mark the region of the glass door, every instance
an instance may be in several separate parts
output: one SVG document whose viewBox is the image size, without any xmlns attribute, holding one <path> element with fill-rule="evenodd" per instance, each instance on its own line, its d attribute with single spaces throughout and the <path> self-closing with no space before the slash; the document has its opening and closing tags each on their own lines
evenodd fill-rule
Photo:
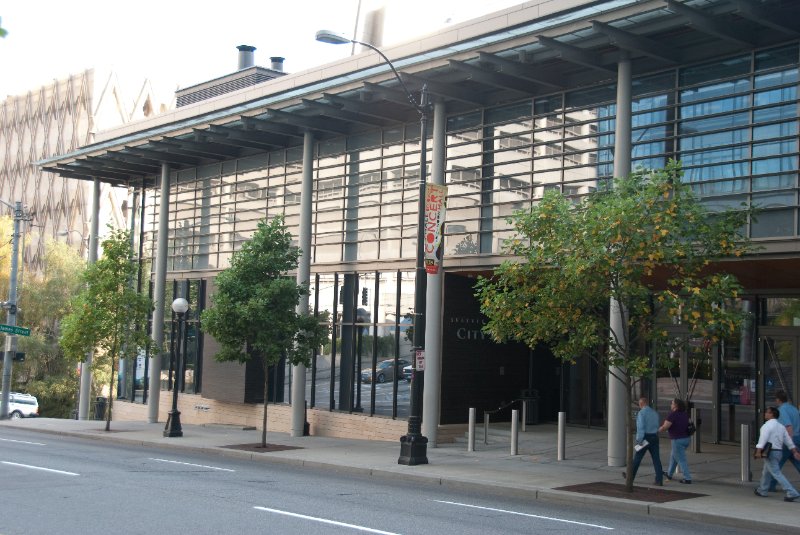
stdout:
<svg viewBox="0 0 800 535">
<path fill-rule="evenodd" d="M 798 398 L 797 385 L 797 373 L 798 349 L 800 336 L 790 336 L 773 333 L 763 333 L 760 340 L 763 375 L 763 398 L 761 398 L 761 408 L 775 404 L 775 394 L 781 390 L 787 393 L 791 401 L 795 402 Z"/>
</svg>

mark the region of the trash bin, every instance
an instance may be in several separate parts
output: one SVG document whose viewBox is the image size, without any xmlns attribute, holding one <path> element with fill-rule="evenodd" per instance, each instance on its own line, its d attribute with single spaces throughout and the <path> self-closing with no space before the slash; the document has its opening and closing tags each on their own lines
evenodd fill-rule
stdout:
<svg viewBox="0 0 800 535">
<path fill-rule="evenodd" d="M 96 420 L 101 420 L 105 419 L 106 413 L 107 398 L 103 397 L 96 397 L 95 405 L 94 418 Z"/>
<path fill-rule="evenodd" d="M 538 391 L 534 390 L 523 390 L 521 396 L 522 401 L 525 405 L 526 418 L 525 425 L 535 425 L 539 423 L 539 398 Z"/>
</svg>

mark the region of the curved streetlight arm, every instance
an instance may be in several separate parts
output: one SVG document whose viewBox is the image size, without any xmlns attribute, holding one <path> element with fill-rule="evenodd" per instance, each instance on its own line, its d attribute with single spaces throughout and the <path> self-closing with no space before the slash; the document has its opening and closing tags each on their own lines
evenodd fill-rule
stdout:
<svg viewBox="0 0 800 535">
<path fill-rule="evenodd" d="M 386 55 L 376 47 L 368 43 L 355 40 L 351 40 L 352 43 L 358 44 L 366 47 L 372 50 L 381 56 L 389 67 L 403 88 L 409 100 L 416 109 L 421 113 L 425 113 L 423 106 L 417 102 L 413 95 L 392 63 Z"/>
<path fill-rule="evenodd" d="M 380 55 L 390 68 L 405 92 L 410 102 L 420 114 L 426 114 L 425 104 L 418 103 L 389 58 L 380 50 L 375 46 L 371 44 L 353 39 L 347 38 L 339 34 L 325 30 L 321 30 L 316 33 L 316 40 L 320 42 L 331 44 L 340 44 L 351 43 L 361 45 L 370 49 Z"/>
</svg>

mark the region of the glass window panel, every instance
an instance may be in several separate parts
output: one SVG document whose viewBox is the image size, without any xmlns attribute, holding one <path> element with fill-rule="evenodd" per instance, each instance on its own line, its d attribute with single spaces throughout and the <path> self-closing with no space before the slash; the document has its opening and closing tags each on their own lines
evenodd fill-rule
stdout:
<svg viewBox="0 0 800 535">
<path fill-rule="evenodd" d="M 400 258 L 400 239 L 387 239 L 382 237 L 382 239 L 380 243 L 380 259 L 395 259 Z M 382 229 L 382 236 L 384 232 Z"/>
<path fill-rule="evenodd" d="M 632 159 L 639 159 L 650 156 L 662 154 L 666 153 L 666 142 L 647 143 L 642 143 L 634 145 L 632 149 Z"/>
<path fill-rule="evenodd" d="M 793 174 L 784 174 L 786 175 L 781 175 L 757 177 L 752 179 L 753 186 L 753 190 L 756 191 L 771 189 L 793 188 L 796 187 L 797 175 Z"/>
<path fill-rule="evenodd" d="M 754 106 L 761 106 L 783 102 L 793 101 L 797 99 L 797 89 L 795 85 L 790 87 L 784 87 L 755 93 L 754 98 Z"/>
<path fill-rule="evenodd" d="M 657 126 L 651 126 L 646 128 L 634 129 L 632 132 L 632 142 L 637 143 L 645 141 L 660 139 L 664 139 L 668 137 L 670 133 L 670 128 L 666 125 L 661 125 Z"/>
<path fill-rule="evenodd" d="M 553 95 L 552 96 L 536 98 L 534 102 L 534 114 L 538 116 L 539 115 L 552 113 L 559 110 L 563 107 L 561 94 Z"/>
<path fill-rule="evenodd" d="M 790 140 L 787 140 L 764 143 L 753 144 L 753 156 L 754 158 L 758 157 L 771 156 L 798 152 L 798 139 L 794 139 Z"/>
<path fill-rule="evenodd" d="M 748 146 L 742 145 L 727 148 L 687 153 L 681 153 L 681 159 L 685 166 L 693 166 L 698 165 L 719 163 L 727 161 L 736 160 L 747 158 L 748 152 Z"/>
<path fill-rule="evenodd" d="M 743 181 L 732 181 L 726 182 L 704 184 L 693 186 L 693 190 L 697 193 L 704 190 L 707 197 L 701 200 L 702 205 L 710 212 L 717 212 L 734 209 L 741 209 L 743 203 L 747 202 L 747 195 L 725 196 L 712 196 L 722 194 L 733 193 L 737 191 L 737 186 L 741 185 Z"/>
<path fill-rule="evenodd" d="M 365 148 L 378 146 L 381 144 L 382 132 L 378 130 L 350 135 L 346 140 L 347 150 L 356 150 Z M 363 158 L 368 156 L 362 156 Z"/>
<path fill-rule="evenodd" d="M 318 153 L 320 158 L 327 156 L 340 154 L 345 152 L 346 148 L 345 142 L 346 142 L 345 138 L 336 138 L 318 142 Z"/>
<path fill-rule="evenodd" d="M 685 120 L 704 116 L 745 109 L 750 105 L 750 95 L 740 95 L 734 97 L 718 99 L 680 107 L 680 118 Z"/>
<path fill-rule="evenodd" d="M 766 209 L 790 206 L 794 206 L 796 203 L 796 193 L 792 191 L 778 191 L 780 192 L 753 194 L 752 197 L 752 205 L 757 208 Z"/>
<path fill-rule="evenodd" d="M 755 69 L 758 71 L 788 65 L 794 65 L 798 63 L 798 44 L 793 44 L 788 46 L 757 52 L 755 55 Z"/>
<path fill-rule="evenodd" d="M 474 128 L 480 126 L 481 122 L 481 112 L 475 112 L 467 114 L 448 117 L 446 130 L 448 132 L 452 132 L 464 129 Z"/>
<path fill-rule="evenodd" d="M 461 233 L 444 236 L 445 240 L 444 244 L 446 256 L 460 256 L 478 254 L 479 252 L 477 233 L 471 233 L 467 234 Z M 465 229 L 466 225 L 447 225 L 450 226 L 457 226 Z"/>
<path fill-rule="evenodd" d="M 602 86 L 596 86 L 580 90 L 567 93 L 565 99 L 567 108 L 578 108 L 587 107 L 596 104 L 615 101 L 616 97 L 616 85 L 606 85 Z"/>
<path fill-rule="evenodd" d="M 383 130 L 383 143 L 387 145 L 384 149 L 384 154 L 394 154 L 402 150 L 402 142 L 404 138 L 404 131 L 403 126 L 388 128 Z"/>
<path fill-rule="evenodd" d="M 646 124 L 665 120 L 667 116 L 667 110 L 658 108 L 663 108 L 669 104 L 669 97 L 665 94 L 661 94 L 637 99 L 633 99 L 631 107 L 633 113 L 632 120 L 634 124 Z M 653 110 L 646 113 L 641 113 L 649 110 Z"/>
<path fill-rule="evenodd" d="M 758 160 L 753 162 L 753 174 L 765 174 L 780 173 L 790 171 L 795 171 L 798 169 L 797 160 L 797 156 L 790 156 L 788 157 L 774 158 L 763 160 Z"/>
<path fill-rule="evenodd" d="M 797 121 L 786 122 L 756 127 L 753 128 L 753 139 L 756 140 L 790 136 L 796 135 L 798 131 Z"/>
<path fill-rule="evenodd" d="M 798 108 L 797 104 L 786 104 L 788 105 L 775 106 L 763 109 L 753 110 L 753 123 L 770 122 L 788 119 L 796 119 L 798 114 Z"/>
<path fill-rule="evenodd" d="M 682 138 L 679 141 L 681 150 L 689 150 L 701 148 L 708 148 L 723 145 L 727 145 L 749 141 L 749 129 L 737 129 L 732 130 Z"/>
<path fill-rule="evenodd" d="M 691 182 L 728 178 L 731 177 L 742 177 L 747 175 L 749 170 L 749 165 L 745 162 L 738 162 L 709 166 L 698 168 L 685 169 L 684 179 Z"/>
<path fill-rule="evenodd" d="M 682 121 L 679 125 L 679 134 L 691 134 L 704 133 L 710 131 L 747 126 L 749 125 L 750 117 L 750 113 L 736 113 L 690 121 Z"/>
<path fill-rule="evenodd" d="M 635 97 L 641 95 L 658 91 L 671 90 L 675 87 L 675 71 L 671 70 L 663 73 L 641 77 L 634 78 L 632 81 L 632 95 Z M 644 99 L 636 99 L 633 106 L 636 106 L 635 102 L 646 100 Z"/>
<path fill-rule="evenodd" d="M 750 69 L 751 57 L 749 54 L 731 58 L 720 61 L 685 68 L 680 71 L 679 82 L 683 86 L 697 84 L 709 81 L 748 73 Z"/>
<path fill-rule="evenodd" d="M 757 220 L 752 222 L 751 227 L 751 238 L 762 238 L 788 236 L 794 236 L 794 217 L 795 209 L 791 208 L 789 209 L 783 209 L 763 211 L 758 213 Z"/>
<path fill-rule="evenodd" d="M 498 108 L 488 109 L 485 112 L 485 123 L 490 124 L 510 122 L 530 118 L 532 113 L 532 105 L 529 100 L 524 102 Z"/>
</svg>

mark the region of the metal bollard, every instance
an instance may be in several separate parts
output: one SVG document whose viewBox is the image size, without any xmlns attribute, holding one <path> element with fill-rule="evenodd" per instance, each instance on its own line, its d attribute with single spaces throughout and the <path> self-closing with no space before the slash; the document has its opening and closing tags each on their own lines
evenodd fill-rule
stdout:
<svg viewBox="0 0 800 535">
<path fill-rule="evenodd" d="M 489 420 L 489 415 L 488 413 L 484 413 L 484 444 L 488 444 Z"/>
<path fill-rule="evenodd" d="M 467 451 L 471 452 L 475 451 L 475 430 L 476 408 L 470 408 L 469 411 L 468 437 L 468 447 Z"/>
<path fill-rule="evenodd" d="M 557 452 L 557 460 L 560 461 L 565 460 L 565 422 L 566 412 L 558 412 L 558 429 Z"/>
<path fill-rule="evenodd" d="M 691 447 L 693 453 L 701 453 L 701 434 L 700 413 L 699 409 L 693 407 L 690 411 L 690 415 L 691 420 L 695 423 L 696 429 L 695 433 L 691 436 Z"/>
<path fill-rule="evenodd" d="M 523 399 L 522 404 L 522 417 L 521 428 L 522 432 L 526 432 L 527 410 L 527 404 Z"/>
<path fill-rule="evenodd" d="M 518 434 L 519 410 L 512 410 L 511 431 L 511 444 L 510 453 L 512 456 L 517 455 L 518 447 Z"/>
<path fill-rule="evenodd" d="M 741 482 L 748 482 L 752 481 L 752 477 L 750 461 L 750 428 L 749 424 L 741 424 L 740 443 L 741 478 Z"/>
</svg>

